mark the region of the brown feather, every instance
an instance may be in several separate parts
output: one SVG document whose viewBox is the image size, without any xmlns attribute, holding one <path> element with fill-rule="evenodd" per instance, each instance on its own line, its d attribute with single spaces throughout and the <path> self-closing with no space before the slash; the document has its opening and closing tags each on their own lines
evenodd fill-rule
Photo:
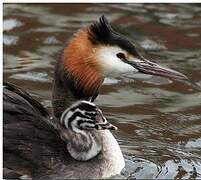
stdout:
<svg viewBox="0 0 201 180">
<path fill-rule="evenodd" d="M 70 42 L 68 46 L 65 48 L 63 53 L 64 67 L 67 71 L 72 76 L 75 81 L 75 86 L 79 89 L 83 89 L 85 94 L 91 95 L 99 89 L 103 81 L 102 70 L 100 65 L 96 58 L 97 57 L 96 52 L 98 45 L 92 44 L 88 36 L 88 31 L 85 29 L 79 31 Z"/>
</svg>

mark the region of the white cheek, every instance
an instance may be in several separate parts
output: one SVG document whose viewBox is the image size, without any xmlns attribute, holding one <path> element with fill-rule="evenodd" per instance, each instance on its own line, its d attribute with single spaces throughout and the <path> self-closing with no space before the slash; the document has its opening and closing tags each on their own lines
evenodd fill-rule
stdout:
<svg viewBox="0 0 201 180">
<path fill-rule="evenodd" d="M 116 54 L 124 51 L 117 47 L 113 47 L 105 46 L 107 47 L 102 47 L 99 51 L 98 56 L 101 67 L 102 66 L 105 75 L 112 75 L 114 76 L 119 75 L 123 73 L 136 72 L 138 72 L 139 71 L 130 65 L 124 62 L 117 57 Z"/>
</svg>

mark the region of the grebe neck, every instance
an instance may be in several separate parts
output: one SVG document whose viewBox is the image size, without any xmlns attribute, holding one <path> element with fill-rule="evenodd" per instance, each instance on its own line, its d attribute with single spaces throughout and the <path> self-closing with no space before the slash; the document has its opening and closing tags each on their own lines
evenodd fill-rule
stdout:
<svg viewBox="0 0 201 180">
<path fill-rule="evenodd" d="M 96 59 L 97 55 L 96 54 L 96 47 L 91 47 L 92 45 L 85 30 L 82 30 L 78 32 L 74 38 L 72 38 L 67 47 L 64 48 L 58 61 L 55 67 L 54 83 L 53 88 L 53 106 L 55 115 L 58 119 L 60 117 L 62 112 L 71 104 L 76 100 L 94 100 L 97 96 L 104 79 L 102 71 Z"/>
</svg>

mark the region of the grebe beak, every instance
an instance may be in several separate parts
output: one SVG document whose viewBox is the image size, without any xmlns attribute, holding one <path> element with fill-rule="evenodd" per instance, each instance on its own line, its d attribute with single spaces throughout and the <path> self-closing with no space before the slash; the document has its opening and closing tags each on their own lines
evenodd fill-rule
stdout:
<svg viewBox="0 0 201 180">
<path fill-rule="evenodd" d="M 143 57 L 142 56 L 139 60 L 133 61 L 129 61 L 129 64 L 139 71 L 141 73 L 153 75 L 165 77 L 175 80 L 187 80 L 188 78 L 183 74 L 179 72 L 172 70 L 168 68 L 163 67 L 155 63 L 151 62 Z"/>
</svg>

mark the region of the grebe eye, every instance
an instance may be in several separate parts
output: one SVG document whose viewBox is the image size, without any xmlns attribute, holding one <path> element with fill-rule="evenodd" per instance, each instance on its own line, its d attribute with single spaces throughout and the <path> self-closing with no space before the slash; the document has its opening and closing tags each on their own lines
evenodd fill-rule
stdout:
<svg viewBox="0 0 201 180">
<path fill-rule="evenodd" d="M 124 53 L 117 53 L 116 56 L 120 59 L 126 59 L 126 57 Z"/>
</svg>

